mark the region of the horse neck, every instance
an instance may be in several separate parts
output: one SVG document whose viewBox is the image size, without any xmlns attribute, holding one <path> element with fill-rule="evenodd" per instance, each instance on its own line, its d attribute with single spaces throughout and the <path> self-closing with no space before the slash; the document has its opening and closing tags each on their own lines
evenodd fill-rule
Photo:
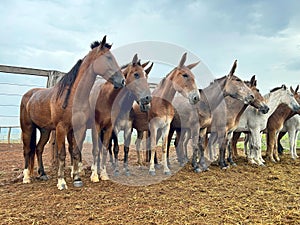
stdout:
<svg viewBox="0 0 300 225">
<path fill-rule="evenodd" d="M 116 90 L 113 90 L 119 93 L 118 94 L 116 101 L 118 101 L 119 109 L 120 110 L 119 113 L 121 116 L 127 114 L 129 115 L 130 112 L 135 98 L 134 99 L 134 95 L 131 92 L 127 87 L 124 87 L 124 88 Z"/>
<path fill-rule="evenodd" d="M 225 83 L 226 79 L 225 79 L 218 82 L 216 81 L 211 84 L 207 87 L 203 89 L 203 94 L 204 92 L 205 97 L 203 96 L 207 102 L 211 111 L 212 111 L 220 104 L 222 100 L 224 100 L 223 90 L 225 86 Z M 203 95 L 200 95 L 200 99 L 201 97 Z"/>
<path fill-rule="evenodd" d="M 160 86 L 159 84 L 158 88 L 152 93 L 157 97 L 159 97 L 164 100 L 171 103 L 173 100 L 176 93 L 176 91 L 171 81 L 167 78 L 166 79 Z"/>
<path fill-rule="evenodd" d="M 273 114 L 273 113 L 280 104 L 281 102 L 281 96 L 277 96 L 279 95 L 278 93 L 280 92 L 271 92 L 264 96 L 266 104 L 268 105 L 269 109 L 268 113 L 264 114 L 267 118 L 268 117 L 272 114 Z"/>
<path fill-rule="evenodd" d="M 73 105 L 77 105 L 80 107 L 84 104 L 88 103 L 87 99 L 89 98 L 90 92 L 94 83 L 96 79 L 97 74 L 94 73 L 92 68 L 92 64 L 86 66 L 84 65 L 82 65 L 79 71 L 76 79 L 72 88 L 73 89 L 74 97 L 75 104 Z"/>
</svg>

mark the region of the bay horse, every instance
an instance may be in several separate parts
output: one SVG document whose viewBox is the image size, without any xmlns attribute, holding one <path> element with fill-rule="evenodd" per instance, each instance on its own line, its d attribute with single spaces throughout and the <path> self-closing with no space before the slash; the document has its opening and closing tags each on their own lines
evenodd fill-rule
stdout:
<svg viewBox="0 0 300 225">
<path fill-rule="evenodd" d="M 176 96 L 174 99 L 173 104 L 176 110 L 174 119 L 171 124 L 168 141 L 168 148 L 170 145 L 171 138 L 175 129 L 177 134 L 176 138 L 177 152 L 180 164 L 183 165 L 185 159 L 187 159 L 187 143 L 190 138 L 192 138 L 193 154 L 193 167 L 195 172 L 200 172 L 200 165 L 204 171 L 208 169 L 207 168 L 204 157 L 204 146 L 198 147 L 199 141 L 200 130 L 202 127 L 202 130 L 208 127 L 212 122 L 212 114 L 216 108 L 224 99 L 227 96 L 249 103 L 253 100 L 253 91 L 243 81 L 233 74 L 237 66 L 237 62 L 236 59 L 228 75 L 215 80 L 207 87 L 199 90 L 200 92 L 200 101 L 197 103 L 196 108 L 188 104 L 186 100 L 180 96 Z M 199 164 L 195 161 L 199 152 L 200 156 Z M 254 75 L 251 80 L 251 83 L 255 81 Z"/>
<path fill-rule="evenodd" d="M 200 100 L 199 92 L 196 86 L 194 74 L 190 71 L 200 62 L 193 63 L 186 66 L 184 65 L 187 57 L 187 53 L 184 53 L 180 60 L 179 65 L 172 70 L 166 77 L 164 77 L 155 89 L 152 94 L 153 98 L 151 103 L 151 107 L 148 115 L 150 135 L 150 139 L 151 153 L 149 173 L 151 175 L 155 175 L 154 157 L 156 152 L 156 148 L 158 136 L 158 132 L 162 133 L 161 134 L 162 140 L 162 164 L 164 168 L 163 172 L 166 176 L 170 174 L 170 170 L 167 164 L 166 150 L 167 144 L 167 136 L 169 132 L 171 122 L 174 117 L 175 111 L 172 105 L 172 102 L 177 91 L 186 98 L 188 99 L 190 104 L 194 105 Z"/>
<path fill-rule="evenodd" d="M 295 115 L 285 121 L 284 124 L 283 128 L 281 129 L 279 134 L 278 137 L 277 146 L 278 144 L 278 153 L 281 154 L 282 154 L 283 148 L 280 142 L 281 138 L 287 133 L 288 133 L 289 139 L 289 143 L 291 158 L 295 160 L 295 159 L 299 158 L 297 154 L 297 141 L 298 135 L 300 128 L 300 115 L 298 114 Z"/>
<path fill-rule="evenodd" d="M 78 61 L 71 71 L 64 76 L 57 84 L 50 88 L 29 90 L 23 97 L 20 106 L 20 121 L 22 133 L 23 146 L 25 163 L 23 183 L 30 183 L 30 178 L 33 174 L 35 152 L 37 154 L 38 164 L 38 172 L 41 177 L 46 175 L 43 167 L 42 156 L 44 146 L 48 140 L 51 130 L 56 130 L 56 139 L 59 159 L 58 172 L 58 181 L 57 186 L 59 190 L 68 189 L 64 177 L 64 172 L 66 152 L 65 147 L 65 139 L 66 135 L 72 132 L 72 141 L 74 148 L 72 153 L 73 161 L 73 181 L 74 186 L 83 186 L 78 171 L 78 165 L 81 155 L 82 144 L 85 137 L 86 128 L 86 124 L 90 114 L 90 107 L 87 100 L 97 75 L 99 75 L 113 83 L 116 88 L 122 88 L 125 84 L 125 80 L 120 68 L 110 50 L 111 46 L 106 41 L 106 36 L 104 36 L 101 42 L 97 41 L 91 44 L 91 50 L 83 59 Z M 36 129 L 39 129 L 41 133 L 39 143 L 36 146 Z"/>
<path fill-rule="evenodd" d="M 267 138 L 267 149 L 266 154 L 267 158 L 273 162 L 280 161 L 280 159 L 278 155 L 277 146 L 277 138 L 280 131 L 283 128 L 284 122 L 295 115 L 300 113 L 300 108 L 296 109 L 292 109 L 285 104 L 280 104 L 271 116 L 268 118 L 266 130 L 267 134 L 266 136 Z M 290 87 L 291 92 L 292 92 L 294 97 L 299 104 L 300 104 L 300 94 L 298 93 L 299 85 L 298 85 L 294 91 L 292 87 Z"/>
<path fill-rule="evenodd" d="M 265 114 L 259 113 L 254 109 L 250 107 L 246 109 L 244 113 L 241 117 L 238 127 L 234 130 L 231 146 L 234 154 L 237 155 L 236 144 L 239 138 L 241 132 L 245 132 L 249 134 L 250 148 L 250 153 L 246 153 L 249 162 L 253 164 L 257 164 L 263 166 L 264 162 L 261 155 L 261 132 L 267 127 L 267 123 L 268 119 L 280 104 L 283 103 L 289 106 L 293 110 L 299 110 L 299 105 L 295 99 L 292 92 L 284 85 L 272 89 L 268 94 L 264 95 L 265 101 L 268 106 L 270 110 Z M 247 148 L 245 144 L 245 149 L 247 152 Z"/>
<path fill-rule="evenodd" d="M 135 55 L 131 63 L 123 71 L 126 81 L 126 87 L 119 89 L 115 89 L 111 83 L 107 82 L 103 84 L 99 84 L 96 82 L 90 94 L 90 100 L 91 110 L 95 112 L 94 117 L 95 121 L 92 127 L 93 151 L 92 149 L 93 159 L 91 181 L 94 182 L 98 182 L 99 180 L 97 169 L 98 154 L 100 150 L 100 178 L 103 180 L 109 180 L 106 170 L 106 163 L 107 151 L 110 141 L 112 133 L 113 131 L 117 136 L 121 129 L 124 129 L 125 140 L 124 149 L 125 152 L 124 165 L 125 170 L 128 174 L 128 154 L 132 128 L 130 120 L 130 113 L 132 105 L 135 100 L 139 102 L 140 109 L 143 111 L 149 111 L 150 103 L 152 99 L 151 94 L 147 80 L 148 74 L 145 73 L 144 68 L 147 64 L 142 65 L 138 59 L 137 55 Z M 116 157 L 115 168 L 115 173 L 119 173 L 118 160 Z M 103 134 L 102 140 L 98 140 L 102 131 Z"/>
</svg>

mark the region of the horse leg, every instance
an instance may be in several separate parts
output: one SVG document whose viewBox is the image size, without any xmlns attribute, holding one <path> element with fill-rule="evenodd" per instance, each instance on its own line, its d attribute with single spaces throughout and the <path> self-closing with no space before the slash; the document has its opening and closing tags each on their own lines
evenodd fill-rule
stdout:
<svg viewBox="0 0 300 225">
<path fill-rule="evenodd" d="M 248 158 L 250 155 L 250 153 L 248 149 L 248 144 L 250 140 L 249 140 L 251 137 L 251 135 L 247 133 L 245 133 L 244 144 L 244 153 Z"/>
<path fill-rule="evenodd" d="M 278 135 L 279 131 L 277 131 L 274 138 L 275 138 L 274 143 L 273 150 L 274 158 L 277 159 L 275 160 L 279 162 L 280 160 L 277 149 L 277 145 Z"/>
<path fill-rule="evenodd" d="M 143 131 L 137 131 L 136 147 L 136 149 L 138 161 L 137 160 L 138 165 L 142 165 L 140 151 L 140 147 L 143 137 Z"/>
<path fill-rule="evenodd" d="M 100 168 L 100 174 L 101 180 L 109 180 L 109 178 L 107 174 L 106 167 L 107 154 L 108 152 L 107 150 L 112 133 L 113 130 L 112 127 L 108 127 L 104 132 L 103 135 L 102 148 L 100 150 L 100 154 L 102 155 L 101 159 Z"/>
<path fill-rule="evenodd" d="M 91 169 L 92 173 L 90 177 L 90 180 L 93 182 L 99 182 L 98 172 L 98 168 L 99 162 L 98 164 L 99 156 L 99 142 L 101 142 L 101 140 L 99 140 L 100 136 L 100 128 L 98 125 L 94 124 L 92 126 L 92 140 L 93 146 L 92 148 L 93 162 L 91 166 Z M 98 132 L 99 130 L 99 134 Z"/>
<path fill-rule="evenodd" d="M 237 147 L 237 143 L 241 134 L 241 132 L 233 132 L 232 139 L 231 138 L 231 143 L 232 155 L 233 159 L 237 159 L 238 155 Z"/>
<path fill-rule="evenodd" d="M 162 162 L 164 169 L 164 174 L 166 175 L 170 175 L 171 173 L 169 167 L 168 169 L 167 158 L 167 138 L 168 140 L 167 136 L 169 132 L 170 128 L 170 124 L 169 123 L 166 127 L 161 130 L 162 132 L 161 131 L 162 141 Z"/>
<path fill-rule="evenodd" d="M 150 162 L 149 174 L 151 175 L 155 175 L 155 164 L 154 159 L 156 151 L 156 141 L 157 129 L 151 122 L 150 124 L 150 150 L 149 152 L 151 153 Z"/>
<path fill-rule="evenodd" d="M 218 133 L 219 152 L 219 165 L 221 169 L 227 169 L 228 167 L 228 166 L 225 161 L 225 157 L 227 144 L 227 133 L 225 132 L 221 132 L 223 133 Z"/>
<path fill-rule="evenodd" d="M 266 155 L 267 153 L 267 158 L 271 161 L 275 163 L 276 162 L 273 155 L 273 151 L 274 145 L 275 135 L 276 135 L 274 130 L 268 130 L 267 135 L 267 150 Z"/>
<path fill-rule="evenodd" d="M 283 146 L 282 146 L 280 141 L 282 137 L 287 133 L 285 132 L 280 132 L 278 136 L 277 145 L 278 146 L 277 150 L 280 155 L 282 155 L 284 150 Z"/>
<path fill-rule="evenodd" d="M 52 131 L 51 132 L 49 143 L 51 144 L 51 165 L 56 168 L 57 168 L 58 164 L 58 151 L 56 143 L 55 132 L 54 130 Z"/>
<path fill-rule="evenodd" d="M 293 132 L 292 130 L 293 137 L 291 145 L 292 147 L 291 149 L 293 152 L 294 159 L 297 159 L 298 157 L 297 153 L 296 149 L 297 151 L 296 147 L 298 134 L 299 131 L 295 130 Z"/>
<path fill-rule="evenodd" d="M 172 138 L 173 135 L 175 130 L 174 129 L 170 129 L 169 134 L 168 132 L 167 147 L 167 161 L 169 168 L 170 166 L 169 151 L 170 145 Z M 176 150 L 177 154 L 177 157 L 179 157 L 177 150 L 176 143 L 174 143 L 175 145 Z M 177 132 L 176 130 L 176 134 L 178 134 Z M 179 142 L 177 141 L 175 140 L 175 142 Z M 177 140 L 177 137 L 176 138 Z"/>
<path fill-rule="evenodd" d="M 32 124 L 28 126 L 22 126 L 22 132 L 23 148 L 23 152 L 25 163 L 23 174 L 23 183 L 29 183 L 31 182 L 30 178 L 33 174 L 34 163 L 34 159 L 36 147 L 36 129 L 34 125 Z"/>
<path fill-rule="evenodd" d="M 186 135 L 183 141 L 182 148 L 183 146 L 184 152 L 184 162 L 188 162 L 189 161 L 188 154 L 188 142 L 191 137 L 191 133 L 190 129 L 187 129 L 186 131 Z M 199 142 L 199 137 L 197 137 L 197 142 Z"/>
<path fill-rule="evenodd" d="M 109 142 L 108 148 L 110 157 L 112 156 L 111 147 L 112 141 L 114 142 L 113 153 L 114 157 L 113 162 L 114 171 L 114 175 L 117 176 L 119 175 L 119 165 L 118 161 L 119 147 L 117 134 L 119 133 L 118 131 L 114 131 L 113 130 L 112 135 Z M 124 150 L 125 152 L 125 149 Z"/>
<path fill-rule="evenodd" d="M 116 143 L 114 139 L 115 133 L 114 135 L 114 131 L 112 134 L 112 138 L 110 139 L 108 147 L 109 157 L 110 158 L 109 161 L 110 162 L 112 167 L 113 167 L 115 166 L 114 161 L 115 163 L 113 156 L 113 152 L 115 152 Z M 112 142 L 114 142 L 114 148 L 112 152 L 112 149 Z M 115 157 L 115 154 L 114 155 Z"/>
<path fill-rule="evenodd" d="M 131 140 L 131 131 L 132 131 L 131 127 L 124 130 L 124 165 L 125 175 L 127 176 L 131 175 L 130 174 L 128 166 L 128 162 L 129 148 Z"/>
<path fill-rule="evenodd" d="M 43 152 L 44 148 L 44 147 L 48 141 L 50 136 L 51 131 L 49 130 L 44 129 L 40 129 L 40 134 L 41 132 L 40 139 L 37 145 L 36 152 L 38 164 L 38 169 L 39 179 L 44 180 L 48 180 L 48 178 L 44 170 L 43 162 L 42 157 Z"/>
<path fill-rule="evenodd" d="M 65 140 L 66 132 L 64 127 L 60 124 L 58 124 L 56 128 L 56 138 L 58 150 L 58 181 L 57 186 L 59 190 L 67 189 L 67 186 L 64 177 L 64 172 L 66 153 L 65 144 Z"/>
<path fill-rule="evenodd" d="M 228 133 L 227 149 L 228 147 L 228 154 L 227 161 L 231 164 L 229 165 L 236 166 L 236 164 L 233 160 L 232 153 L 232 147 L 231 149 L 232 143 L 232 138 L 233 134 L 232 131 L 229 135 Z"/>
</svg>

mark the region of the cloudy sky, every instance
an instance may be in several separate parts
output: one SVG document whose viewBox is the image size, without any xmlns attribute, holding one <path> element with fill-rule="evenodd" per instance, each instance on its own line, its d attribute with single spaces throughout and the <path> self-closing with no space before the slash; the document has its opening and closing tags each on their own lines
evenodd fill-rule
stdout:
<svg viewBox="0 0 300 225">
<path fill-rule="evenodd" d="M 91 0 L 2 0 L 0 11 L 0 64 L 56 70 L 67 72 L 76 62 L 80 58 L 84 57 L 89 50 L 90 43 L 106 35 L 109 42 L 113 43 L 113 49 L 117 50 L 123 46 L 145 41 L 155 41 L 169 43 L 183 48 L 195 54 L 201 61 L 200 66 L 208 68 L 214 78 L 227 74 L 234 60 L 238 59 L 238 68 L 236 74 L 245 80 L 250 79 L 253 74 L 257 74 L 258 86 L 263 94 L 267 93 L 271 88 L 283 84 L 295 86 L 300 83 L 300 2 L 296 0 L 251 1 L 231 0 L 219 0 L 171 1 L 165 0 L 135 1 Z M 11 76 L 0 74 L 2 82 L 18 82 L 22 81 L 23 77 Z M 198 83 L 206 87 L 208 75 L 204 73 L 195 75 L 199 76 Z M 43 85 L 45 81 L 35 77 L 25 79 L 32 84 Z M 151 76 L 158 78 L 165 76 L 157 68 Z M 7 92 L 4 87 L 0 85 L 0 92 Z"/>
</svg>

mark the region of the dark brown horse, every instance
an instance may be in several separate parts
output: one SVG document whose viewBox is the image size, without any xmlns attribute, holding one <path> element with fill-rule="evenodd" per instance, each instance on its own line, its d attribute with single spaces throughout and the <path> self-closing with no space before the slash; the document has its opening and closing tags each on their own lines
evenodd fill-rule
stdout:
<svg viewBox="0 0 300 225">
<path fill-rule="evenodd" d="M 163 141 L 162 146 L 162 162 L 164 169 L 164 174 L 169 175 L 170 171 L 167 164 L 167 159 L 166 155 L 167 151 L 167 137 L 170 128 L 170 124 L 174 117 L 175 111 L 172 105 L 172 102 L 177 91 L 178 92 L 188 99 L 190 104 L 196 104 L 199 100 L 199 92 L 196 86 L 194 74 L 191 71 L 199 62 L 185 66 L 184 64 L 186 60 L 186 52 L 182 57 L 178 66 L 171 71 L 158 85 L 152 94 L 153 98 L 149 112 L 148 118 L 149 120 L 150 140 L 151 144 L 151 154 L 149 174 L 155 175 L 154 159 L 154 155 L 155 155 L 158 136 L 158 132 L 160 132 Z"/>
<path fill-rule="evenodd" d="M 110 51 L 111 45 L 106 43 L 106 35 L 101 42 L 94 42 L 91 46 L 92 49 L 83 59 L 78 61 L 71 71 L 64 76 L 56 85 L 51 88 L 40 89 L 31 90 L 23 96 L 20 107 L 20 119 L 22 134 L 25 164 L 23 183 L 29 183 L 33 173 L 35 152 L 36 152 L 39 166 L 38 172 L 40 176 L 45 176 L 42 159 L 42 154 L 44 146 L 48 140 L 51 130 L 56 130 L 56 139 L 59 159 L 58 172 L 58 182 L 57 186 L 59 190 L 66 189 L 67 187 L 64 177 L 64 172 L 66 152 L 65 147 L 65 138 L 69 132 L 73 132 L 72 139 L 74 146 L 72 155 L 73 159 L 73 172 L 74 185 L 79 186 L 83 186 L 78 171 L 78 165 L 81 155 L 82 144 L 85 137 L 86 128 L 86 124 L 90 114 L 90 107 L 88 101 L 89 95 L 97 75 L 101 76 L 113 83 L 116 88 L 123 87 L 125 83 L 124 77 L 114 57 Z M 36 146 L 36 129 L 40 129 L 41 137 Z"/>
<path fill-rule="evenodd" d="M 91 92 L 90 99 L 90 104 L 94 113 L 95 122 L 92 127 L 93 149 L 93 154 L 94 162 L 93 160 L 91 180 L 95 183 L 99 181 L 97 170 L 97 158 L 100 149 L 100 176 L 102 180 L 107 180 L 108 178 L 106 170 L 106 165 L 107 149 L 109 145 L 113 130 L 116 136 L 122 128 L 125 132 L 125 140 L 124 149 L 125 153 L 124 164 L 125 170 L 128 174 L 128 154 L 132 127 L 130 117 L 130 113 L 132 105 L 135 100 L 139 102 L 140 109 L 146 112 L 149 108 L 149 104 L 152 98 L 147 79 L 148 74 L 144 72 L 144 68 L 147 64 L 141 65 L 136 54 L 133 58 L 132 63 L 125 67 L 124 72 L 123 72 L 126 79 L 126 87 L 116 90 L 111 83 L 107 82 L 104 84 L 99 84 L 96 82 Z M 115 173 L 118 174 L 119 170 L 117 157 L 116 159 L 115 166 Z M 103 133 L 102 140 L 98 140 L 102 131 Z"/>
</svg>

